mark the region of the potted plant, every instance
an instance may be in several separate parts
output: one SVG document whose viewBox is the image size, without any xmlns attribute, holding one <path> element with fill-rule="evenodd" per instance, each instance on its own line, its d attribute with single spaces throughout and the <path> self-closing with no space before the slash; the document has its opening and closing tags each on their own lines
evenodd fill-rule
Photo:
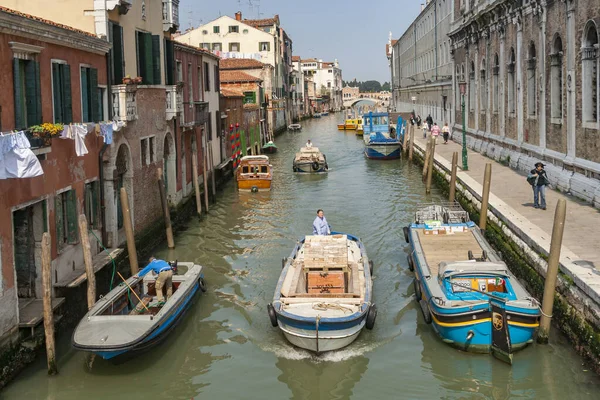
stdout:
<svg viewBox="0 0 600 400">
<path fill-rule="evenodd" d="M 37 147 L 48 146 L 51 144 L 51 138 L 59 136 L 63 132 L 64 128 L 63 124 L 43 123 L 43 124 L 30 127 L 30 131 L 32 139 L 30 139 L 30 143 L 33 148 L 35 143 Z"/>
<path fill-rule="evenodd" d="M 128 85 L 133 83 L 133 81 L 130 75 L 126 75 L 122 80 L 122 83 Z"/>
<path fill-rule="evenodd" d="M 133 81 L 133 83 L 137 84 L 141 84 L 143 80 L 143 78 L 141 77 L 136 77 L 132 79 Z"/>
</svg>

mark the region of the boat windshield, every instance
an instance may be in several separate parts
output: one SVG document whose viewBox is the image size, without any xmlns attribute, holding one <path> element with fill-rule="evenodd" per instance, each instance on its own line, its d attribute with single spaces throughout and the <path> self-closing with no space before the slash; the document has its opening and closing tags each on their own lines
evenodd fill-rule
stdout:
<svg viewBox="0 0 600 400">
<path fill-rule="evenodd" d="M 465 301 L 474 300 L 489 300 L 491 296 L 508 300 L 516 300 L 517 297 L 508 278 L 497 275 L 474 275 L 463 275 L 450 277 L 443 279 L 443 286 L 446 297 L 450 300 L 461 300 Z"/>
</svg>

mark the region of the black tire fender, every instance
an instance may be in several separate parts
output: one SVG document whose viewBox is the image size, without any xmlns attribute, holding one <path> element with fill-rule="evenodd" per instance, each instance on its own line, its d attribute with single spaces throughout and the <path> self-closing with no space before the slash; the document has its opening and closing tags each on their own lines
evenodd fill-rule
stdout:
<svg viewBox="0 0 600 400">
<path fill-rule="evenodd" d="M 409 269 L 412 273 L 415 269 L 414 266 L 414 262 L 412 256 L 410 255 L 407 256 L 407 261 Z"/>
<path fill-rule="evenodd" d="M 369 267 L 369 271 L 371 276 L 372 277 L 374 269 L 374 265 L 372 260 L 369 260 L 368 263 Z"/>
<path fill-rule="evenodd" d="M 204 278 L 200 277 L 198 281 L 200 290 L 204 293 L 205 292 L 207 291 L 207 286 L 205 281 Z"/>
<path fill-rule="evenodd" d="M 367 329 L 372 330 L 374 326 L 377 315 L 377 308 L 375 304 L 371 304 L 367 313 L 366 322 L 365 326 Z"/>
<path fill-rule="evenodd" d="M 413 283 L 414 290 L 415 294 L 415 297 L 418 303 L 422 298 L 422 293 L 419 281 L 417 278 L 414 278 Z"/>
<path fill-rule="evenodd" d="M 431 324 L 432 320 L 432 318 L 427 301 L 425 299 L 421 299 L 419 302 L 420 306 L 424 319 L 427 324 Z"/>
<path fill-rule="evenodd" d="M 316 171 L 319 169 L 319 163 L 316 161 L 315 160 L 312 164 L 312 168 L 315 172 Z"/>
<path fill-rule="evenodd" d="M 271 303 L 270 303 L 268 304 L 267 305 L 267 310 L 271 324 L 273 327 L 277 327 L 278 325 L 276 313 Z"/>
<path fill-rule="evenodd" d="M 404 238 L 405 238 L 406 243 L 409 243 L 409 228 L 407 227 L 403 227 Z"/>
</svg>

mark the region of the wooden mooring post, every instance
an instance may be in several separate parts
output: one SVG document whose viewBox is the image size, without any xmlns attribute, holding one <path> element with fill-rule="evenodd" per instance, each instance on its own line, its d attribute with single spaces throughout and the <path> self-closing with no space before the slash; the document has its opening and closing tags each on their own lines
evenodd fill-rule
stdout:
<svg viewBox="0 0 600 400">
<path fill-rule="evenodd" d="M 453 152 L 452 162 L 451 177 L 449 189 L 449 201 L 451 202 L 455 202 L 456 185 L 457 165 L 458 159 L 458 152 Z"/>
<path fill-rule="evenodd" d="M 481 209 L 479 225 L 481 230 L 485 230 L 487 225 L 487 215 L 489 200 L 489 196 L 491 181 L 491 177 L 492 167 L 491 163 L 486 163 L 486 167 L 485 167 L 483 187 Z"/>
<path fill-rule="evenodd" d="M 127 247 L 130 266 L 131 275 L 135 275 L 139 270 L 139 266 L 138 262 L 134 236 L 127 192 L 125 188 L 120 188 L 120 195 L 121 207 L 123 214 L 123 221 L 126 234 Z"/>
<path fill-rule="evenodd" d="M 547 343 L 549 338 L 550 326 L 552 315 L 557 276 L 559 268 L 559 262 L 563 236 L 566 213 L 566 201 L 560 198 L 556 207 L 550 247 L 550 251 L 549 256 L 542 303 L 542 316 L 540 322 L 540 326 L 537 339 L 538 343 Z"/>
<path fill-rule="evenodd" d="M 407 150 L 408 136 L 413 126 L 408 121 L 407 124 L 404 135 L 403 136 L 403 141 L 402 150 L 405 155 L 407 154 Z"/>
<path fill-rule="evenodd" d="M 412 161 L 413 157 L 414 144 L 415 128 L 413 124 L 413 130 L 412 128 L 410 134 L 409 153 L 409 161 Z"/>
<path fill-rule="evenodd" d="M 79 225 L 80 237 L 82 245 L 87 281 L 87 298 L 88 310 L 94 306 L 96 299 L 96 285 L 95 272 L 93 266 L 90 243 L 89 240 L 87 219 L 84 214 L 79 214 Z"/>
<path fill-rule="evenodd" d="M 203 155 L 203 178 L 204 192 L 205 208 L 207 214 L 209 210 L 209 195 L 208 191 L 207 162 L 207 154 L 206 148 Z"/>
<path fill-rule="evenodd" d="M 436 142 L 435 138 L 431 138 L 431 146 L 430 150 L 429 161 L 427 170 L 426 187 L 426 194 L 430 194 L 431 190 L 432 179 L 433 169 L 435 161 L 434 156 L 435 158 L 435 148 Z"/>
<path fill-rule="evenodd" d="M 42 237 L 42 276 L 43 298 L 43 318 L 45 337 L 45 341 L 47 357 L 47 366 L 49 375 L 54 375 L 58 373 L 56 361 L 53 312 L 52 301 L 52 282 L 51 259 L 51 241 L 49 233 L 45 232 Z"/>
<path fill-rule="evenodd" d="M 424 161 L 422 173 L 422 180 L 425 184 L 426 180 L 427 172 L 430 159 L 431 145 L 431 139 L 430 137 L 427 141 L 426 148 L 423 161 Z"/>
<path fill-rule="evenodd" d="M 198 174 L 198 170 L 197 153 L 192 153 L 192 167 L 193 171 L 192 172 L 194 189 L 195 193 L 196 206 L 198 215 L 202 215 L 202 211 L 201 196 L 199 186 Z"/>
<path fill-rule="evenodd" d="M 160 196 L 165 222 L 167 241 L 168 248 L 175 248 L 173 233 L 170 216 L 170 212 L 168 203 L 165 191 L 164 181 L 163 180 L 162 169 L 158 167 L 157 172 L 157 178 Z"/>
<path fill-rule="evenodd" d="M 211 185 L 213 201 L 215 201 L 216 197 L 216 183 L 214 161 L 213 154 L 213 150 L 212 146 L 209 147 L 210 165 Z"/>
</svg>

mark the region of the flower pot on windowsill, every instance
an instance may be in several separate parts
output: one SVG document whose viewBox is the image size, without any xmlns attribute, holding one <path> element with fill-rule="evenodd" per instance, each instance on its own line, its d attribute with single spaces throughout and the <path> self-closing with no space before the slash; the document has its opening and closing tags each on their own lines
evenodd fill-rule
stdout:
<svg viewBox="0 0 600 400">
<path fill-rule="evenodd" d="M 123 78 L 122 83 L 126 85 L 129 85 L 133 83 L 133 80 L 130 78 Z"/>
<path fill-rule="evenodd" d="M 33 137 L 29 138 L 30 147 L 33 149 L 44 147 L 48 144 L 45 143 L 45 140 L 42 138 L 36 137 Z"/>
</svg>

